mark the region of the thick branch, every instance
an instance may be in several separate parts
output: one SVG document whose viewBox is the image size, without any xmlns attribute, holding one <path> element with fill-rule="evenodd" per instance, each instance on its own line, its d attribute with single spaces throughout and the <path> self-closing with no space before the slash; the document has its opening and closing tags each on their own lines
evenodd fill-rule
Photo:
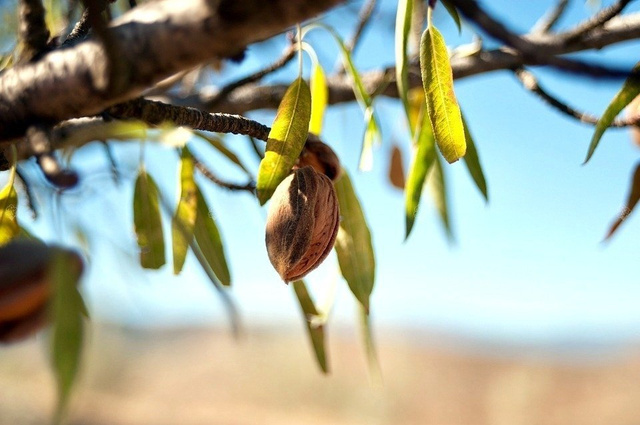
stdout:
<svg viewBox="0 0 640 425">
<path fill-rule="evenodd" d="M 109 91 L 107 55 L 101 44 L 92 39 L 73 47 L 52 52 L 44 56 L 39 62 L 9 69 L 0 76 L 0 141 L 20 136 L 32 122 L 55 123 L 71 118 L 95 114 L 114 104 L 139 95 L 142 90 L 175 73 L 210 59 L 231 57 L 241 53 L 248 44 L 269 38 L 296 23 L 312 17 L 338 4 L 341 0 L 274 0 L 267 2 L 259 0 L 162 0 L 138 6 L 111 24 L 111 34 L 119 46 L 125 46 L 120 53 L 120 58 L 129 71 L 126 81 L 118 91 Z"/>
</svg>

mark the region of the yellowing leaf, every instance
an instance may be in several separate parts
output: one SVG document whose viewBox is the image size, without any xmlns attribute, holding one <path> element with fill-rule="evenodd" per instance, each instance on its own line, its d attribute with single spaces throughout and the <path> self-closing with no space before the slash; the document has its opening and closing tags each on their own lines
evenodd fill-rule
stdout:
<svg viewBox="0 0 640 425">
<path fill-rule="evenodd" d="M 311 297 L 303 280 L 293 281 L 293 287 L 302 312 L 304 316 L 308 334 L 314 350 L 317 362 L 323 373 L 328 373 L 329 370 L 326 351 L 324 333 L 324 324 L 314 324 L 313 318 L 319 315 Z"/>
<path fill-rule="evenodd" d="M 179 173 L 180 177 L 180 193 L 177 207 L 172 220 L 173 264 L 174 274 L 179 274 L 182 270 L 193 234 L 196 220 L 197 210 L 196 184 L 194 180 L 194 162 L 186 145 L 182 150 Z"/>
<path fill-rule="evenodd" d="M 325 110 L 328 102 L 328 90 L 325 75 L 323 69 L 319 63 L 314 63 L 310 79 L 311 99 L 311 115 L 309 125 L 309 132 L 317 135 L 321 135 Z"/>
<path fill-rule="evenodd" d="M 610 228 L 604 240 L 611 238 L 620 225 L 627 219 L 640 200 L 640 163 L 638 163 L 631 180 L 630 188 L 626 204 L 621 212 Z"/>
<path fill-rule="evenodd" d="M 640 71 L 640 62 L 634 66 L 632 71 L 634 75 L 626 80 L 619 92 L 615 96 L 597 123 L 594 134 L 591 140 L 587 155 L 584 163 L 589 161 L 598 145 L 603 134 L 609 127 L 619 113 L 640 94 L 640 83 L 637 76 Z"/>
<path fill-rule="evenodd" d="M 395 40 L 396 82 L 401 101 L 402 101 L 410 126 L 410 132 L 413 133 L 413 127 L 411 123 L 409 108 L 408 91 L 409 87 L 408 78 L 408 63 L 407 50 L 409 34 L 411 28 L 413 5 L 413 0 L 398 0 L 395 28 Z"/>
<path fill-rule="evenodd" d="M 452 72 L 447 49 L 443 37 L 432 23 L 423 33 L 420 48 L 420 61 L 423 85 L 428 112 L 437 146 L 447 161 L 452 163 L 463 157 L 466 151 L 465 135 L 460 111 L 455 97 Z"/>
<path fill-rule="evenodd" d="M 298 78 L 288 88 L 280 104 L 271 130 L 269 134 L 264 157 L 260 163 L 257 179 L 257 194 L 262 206 L 272 195 L 278 185 L 290 172 L 302 149 L 307 138 L 311 109 L 311 96 L 309 87 L 302 78 Z"/>
<path fill-rule="evenodd" d="M 445 177 L 440 158 L 436 155 L 430 175 L 428 177 L 428 183 L 435 206 L 437 210 L 446 234 L 449 239 L 450 240 L 454 239 L 449 216 L 448 197 Z"/>
<path fill-rule="evenodd" d="M 415 221 L 420 201 L 425 180 L 429 171 L 433 164 L 436 154 L 434 139 L 429 118 L 423 107 L 421 119 L 419 121 L 419 126 L 416 130 L 417 147 L 407 179 L 405 190 L 405 238 L 409 237 Z"/>
<path fill-rule="evenodd" d="M 463 120 L 467 145 L 467 151 L 463 159 L 468 170 L 477 187 L 482 194 L 486 201 L 488 201 L 488 193 L 486 180 L 479 158 L 475 143 L 468 129 L 468 125 L 462 116 Z"/>
<path fill-rule="evenodd" d="M 408 90 L 409 116 L 409 120 L 411 128 L 416 129 L 420 121 L 422 116 L 422 112 L 425 106 L 425 102 L 424 89 L 421 87 L 416 87 Z M 414 138 L 414 142 L 418 140 Z M 430 129 L 430 123 L 429 126 Z"/>
<path fill-rule="evenodd" d="M 12 181 L 9 181 L 0 192 L 0 246 L 5 244 L 20 234 L 20 228 L 17 221 L 17 212 L 18 198 Z"/>
<path fill-rule="evenodd" d="M 404 189 L 405 183 L 405 177 L 403 163 L 402 158 L 402 154 L 398 146 L 394 144 L 390 156 L 388 176 L 389 180 L 393 187 L 400 189 Z"/>
<path fill-rule="evenodd" d="M 350 179 L 345 171 L 342 176 L 335 184 L 342 219 L 336 241 L 335 247 L 341 272 L 352 292 L 368 313 L 369 310 L 369 298 L 373 289 L 375 277 L 375 261 L 371 237 L 360 203 L 353 189 Z"/>
<path fill-rule="evenodd" d="M 201 251 L 208 265 L 214 273 L 222 285 L 227 286 L 231 285 L 231 280 L 222 242 L 220 235 L 211 211 L 210 211 L 205 199 L 199 189 L 196 186 L 197 210 L 194 232 L 195 240 Z"/>
<path fill-rule="evenodd" d="M 140 248 L 140 263 L 143 268 L 157 269 L 165 264 L 165 250 L 161 216 L 159 208 L 158 191 L 157 186 L 151 177 L 144 169 L 141 169 L 138 174 L 135 185 L 133 206 L 135 231 L 137 236 L 137 241 Z"/>
</svg>

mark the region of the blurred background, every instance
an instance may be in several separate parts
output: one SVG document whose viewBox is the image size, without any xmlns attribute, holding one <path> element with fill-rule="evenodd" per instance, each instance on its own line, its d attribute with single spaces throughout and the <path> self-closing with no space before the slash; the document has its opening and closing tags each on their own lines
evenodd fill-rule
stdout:
<svg viewBox="0 0 640 425">
<path fill-rule="evenodd" d="M 388 180 L 390 150 L 397 144 L 408 170 L 412 154 L 403 112 L 397 99 L 376 99 L 384 140 L 374 153 L 374 170 L 364 173 L 357 170 L 363 128 L 361 111 L 356 103 L 332 106 L 326 114 L 323 138 L 336 150 L 353 180 L 372 231 L 377 260 L 377 278 L 372 300 L 372 317 L 383 383 L 370 378 L 361 341 L 355 301 L 341 278 L 333 254 L 308 280 L 317 304 L 329 313 L 328 342 L 331 373 L 326 377 L 317 369 L 293 291 L 280 281 L 268 261 L 264 244 L 265 210 L 247 193 L 231 193 L 200 180 L 224 238 L 233 280 L 231 294 L 240 311 L 244 329 L 239 339 L 232 336 L 221 302 L 190 253 L 183 274 L 175 278 L 168 266 L 155 273 L 138 269 L 131 207 L 140 143 L 113 143 L 122 181 L 115 184 L 101 146 L 91 144 L 75 153 L 71 163 L 84 178 L 79 189 L 61 194 L 48 187 L 33 164 L 24 165 L 42 212 L 35 222 L 23 208 L 20 223 L 42 238 L 79 247 L 88 253 L 91 265 L 82 289 L 92 315 L 85 361 L 71 411 L 72 424 L 511 424 L 640 424 L 640 281 L 638 271 L 640 220 L 632 214 L 609 243 L 600 242 L 623 207 L 638 154 L 627 131 L 609 129 L 590 164 L 582 165 L 593 129 L 550 109 L 522 88 L 511 72 L 503 71 L 456 81 L 456 94 L 475 140 L 488 182 L 490 200 L 486 204 L 460 162 L 446 168 L 454 240 L 447 239 L 429 196 L 424 196 L 412 235 L 404 242 L 404 197 Z M 48 370 L 46 333 L 22 344 L 0 348 L 0 424 L 46 424 L 54 405 L 54 382 Z M 622 83 L 602 81 L 533 68 L 542 85 L 573 106 L 600 115 Z M 361 72 L 392 65 L 396 1 L 380 0 L 353 59 Z M 225 63 L 221 72 L 205 74 L 203 89 L 235 80 L 277 59 L 287 44 L 285 35 L 250 47 L 242 64 Z M 519 2 L 496 0 L 482 5 L 519 32 L 527 32 L 555 1 Z M 147 144 L 146 165 L 164 194 L 175 197 L 177 156 L 172 148 Z M 581 57 L 631 68 L 640 54 L 639 42 L 627 42 Z M 472 42 L 473 28 L 466 24 L 460 34 L 442 6 L 437 8 L 433 20 L 451 47 Z M 322 18 L 349 39 L 363 2 L 353 1 Z M 337 46 L 327 35 L 315 30 L 308 37 L 327 73 L 336 68 Z M 191 148 L 228 179 L 242 181 L 242 175 L 206 144 L 193 140 Z M 569 28 L 610 3 L 573 0 L 557 28 Z M 256 171 L 258 162 L 245 138 L 225 137 L 225 143 Z M 290 82 L 296 73 L 296 62 L 269 76 L 267 82 Z M 249 116 L 268 125 L 273 119 L 273 111 L 255 111 Z M 0 0 L 5 15 L 11 15 L 15 2 Z M 624 13 L 638 13 L 640 7 L 633 2 Z M 305 59 L 305 77 L 311 62 Z"/>
</svg>

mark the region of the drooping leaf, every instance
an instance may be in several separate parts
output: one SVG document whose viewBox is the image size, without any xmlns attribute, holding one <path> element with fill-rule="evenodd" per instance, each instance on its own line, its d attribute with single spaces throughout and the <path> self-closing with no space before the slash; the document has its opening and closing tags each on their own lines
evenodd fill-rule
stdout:
<svg viewBox="0 0 640 425">
<path fill-rule="evenodd" d="M 265 156 L 260 163 L 257 179 L 257 194 L 262 206 L 272 195 L 279 183 L 289 174 L 303 147 L 307 137 L 311 110 L 311 96 L 309 87 L 302 78 L 298 78 L 288 88 L 280 104 L 267 141 Z"/>
<path fill-rule="evenodd" d="M 307 331 L 315 353 L 316 360 L 323 373 L 328 373 L 329 370 L 326 351 L 324 333 L 324 325 L 314 323 L 313 319 L 319 315 L 318 311 L 315 306 L 311 297 L 303 280 L 293 281 L 293 288 L 305 319 Z"/>
<path fill-rule="evenodd" d="M 620 213 L 618 217 L 611 226 L 604 240 L 610 239 L 619 227 L 628 217 L 634 209 L 640 200 L 640 163 L 638 163 L 634 172 L 631 182 L 626 204 L 622 211 Z"/>
<path fill-rule="evenodd" d="M 441 2 L 455 23 L 459 33 L 461 32 L 461 20 L 458 12 L 455 6 L 448 0 L 441 0 Z"/>
<path fill-rule="evenodd" d="M 638 73 L 640 73 L 640 62 L 634 66 L 632 71 L 634 75 L 626 80 L 620 90 L 615 96 L 598 121 L 588 149 L 588 152 L 584 163 L 588 162 L 592 156 L 604 133 L 609 127 L 619 113 L 640 94 L 640 82 L 638 79 Z"/>
<path fill-rule="evenodd" d="M 448 196 L 445 175 L 440 158 L 437 154 L 427 180 L 435 206 L 446 234 L 449 240 L 453 240 L 453 233 L 449 215 Z"/>
<path fill-rule="evenodd" d="M 372 331 L 371 321 L 371 317 L 363 306 L 359 306 L 360 327 L 370 375 L 374 384 L 382 384 L 382 375 Z"/>
<path fill-rule="evenodd" d="M 486 201 L 488 201 L 488 192 L 486 180 L 479 158 L 475 143 L 469 131 L 469 128 L 463 115 L 462 115 L 465 133 L 465 137 L 467 144 L 467 150 L 463 160 L 470 174 L 478 189 L 482 194 Z"/>
<path fill-rule="evenodd" d="M 207 263 L 222 285 L 227 286 L 231 285 L 231 280 L 223 245 L 218 228 L 213 217 L 213 215 L 207 204 L 205 199 L 197 185 L 195 189 L 197 202 L 197 214 L 195 222 L 194 233 L 195 240 L 201 251 Z"/>
<path fill-rule="evenodd" d="M 407 50 L 409 34 L 411 28 L 413 5 L 413 0 L 398 0 L 395 28 L 395 40 L 396 82 L 399 95 L 405 110 L 410 127 L 410 133 L 413 134 L 413 129 L 411 122 L 409 109 L 408 90 L 409 86 L 408 79 L 408 61 Z"/>
<path fill-rule="evenodd" d="M 11 179 L 0 192 L 0 246 L 5 244 L 20 234 L 20 228 L 17 221 L 17 215 L 18 197 Z"/>
<path fill-rule="evenodd" d="M 411 167 L 409 171 L 405 188 L 405 239 L 409 237 L 415 221 L 426 177 L 433 164 L 436 154 L 434 137 L 431 128 L 430 121 L 424 107 L 419 121 L 419 125 L 416 129 L 417 148 L 415 152 Z"/>
<path fill-rule="evenodd" d="M 415 87 L 410 89 L 408 93 L 409 111 L 409 120 L 411 128 L 416 129 L 419 123 L 422 118 L 422 112 L 426 105 L 425 101 L 424 90 L 422 87 Z M 412 141 L 417 142 L 417 140 L 414 136 Z M 430 129 L 430 123 L 429 126 Z"/>
<path fill-rule="evenodd" d="M 402 154 L 398 146 L 394 144 L 390 156 L 388 176 L 389 180 L 393 187 L 403 190 L 405 186 L 405 176 L 402 158 Z"/>
<path fill-rule="evenodd" d="M 239 167 L 248 177 L 252 177 L 252 174 L 235 153 L 226 147 L 222 140 L 215 136 L 211 136 L 198 131 L 197 130 L 194 134 L 206 141 L 214 148 L 233 163 Z"/>
<path fill-rule="evenodd" d="M 47 272 L 53 288 L 53 295 L 51 307 L 52 323 L 53 321 L 51 348 L 51 358 L 53 369 L 57 384 L 58 398 L 55 419 L 55 423 L 60 423 L 65 413 L 73 386 L 77 376 L 81 359 L 83 339 L 83 318 L 86 314 L 86 308 L 77 287 L 81 272 L 77 257 L 69 252 L 57 249 L 53 256 Z"/>
<path fill-rule="evenodd" d="M 196 220 L 197 210 L 196 184 L 194 180 L 194 165 L 192 157 L 186 145 L 182 150 L 179 170 L 180 182 L 180 193 L 177 207 L 172 220 L 173 268 L 175 274 L 179 274 L 182 270 L 193 234 Z"/>
<path fill-rule="evenodd" d="M 328 102 L 328 91 L 325 74 L 321 65 L 316 62 L 313 66 L 310 80 L 311 98 L 312 103 L 311 108 L 311 115 L 309 125 L 309 132 L 317 135 L 321 134 L 322 130 L 325 110 Z"/>
<path fill-rule="evenodd" d="M 432 23 L 423 33 L 420 48 L 420 61 L 423 86 L 425 93 L 427 108 L 437 146 L 447 161 L 451 164 L 464 156 L 466 150 L 465 135 L 460 111 L 455 97 L 452 72 L 446 45 L 442 36 Z"/>
<path fill-rule="evenodd" d="M 157 269 L 165 264 L 165 250 L 161 216 L 159 208 L 158 199 L 159 194 L 157 186 L 151 176 L 142 168 L 138 174 L 135 185 L 133 206 L 134 218 L 134 224 L 138 245 L 140 248 L 140 263 L 143 268 Z"/>
<path fill-rule="evenodd" d="M 342 176 L 335 184 L 336 191 L 338 196 L 341 219 L 340 226 L 336 241 L 335 247 L 341 272 L 352 292 L 365 309 L 369 312 L 369 299 L 373 289 L 375 277 L 375 260 L 370 232 L 361 207 L 346 170 Z"/>
</svg>

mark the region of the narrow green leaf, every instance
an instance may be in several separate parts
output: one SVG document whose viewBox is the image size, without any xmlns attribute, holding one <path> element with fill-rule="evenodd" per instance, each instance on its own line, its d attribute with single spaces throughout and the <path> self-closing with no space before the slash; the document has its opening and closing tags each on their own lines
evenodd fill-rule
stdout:
<svg viewBox="0 0 640 425">
<path fill-rule="evenodd" d="M 463 160 L 476 186 L 482 194 L 486 201 L 488 201 L 488 191 L 485 177 L 479 158 L 475 143 L 471 135 L 466 121 L 462 115 L 465 133 L 465 137 L 467 144 L 467 150 Z"/>
<path fill-rule="evenodd" d="M 410 127 L 411 134 L 413 134 L 413 127 L 411 127 L 411 122 L 409 108 L 408 91 L 409 87 L 408 78 L 408 63 L 407 50 L 409 34 L 411 28 L 413 5 L 413 0 L 399 0 L 398 3 L 395 28 L 395 39 L 396 81 L 399 95 L 405 110 Z"/>
<path fill-rule="evenodd" d="M 449 215 L 448 196 L 445 177 L 440 157 L 436 155 L 431 172 L 427 180 L 436 209 L 437 210 L 447 237 L 450 241 L 454 238 Z"/>
<path fill-rule="evenodd" d="M 459 33 L 461 32 L 461 20 L 458 12 L 455 6 L 448 0 L 441 0 L 441 2 L 455 23 Z"/>
<path fill-rule="evenodd" d="M 465 155 L 466 147 L 464 129 L 460 112 L 454 92 L 453 79 L 447 48 L 442 36 L 432 23 L 423 33 L 420 48 L 420 59 L 422 78 L 428 112 L 437 146 L 447 161 L 451 164 Z"/>
<path fill-rule="evenodd" d="M 180 193 L 177 207 L 172 220 L 173 262 L 174 274 L 179 274 L 183 268 L 187 253 L 193 234 L 196 220 L 197 210 L 196 186 L 194 179 L 194 165 L 192 157 L 186 145 L 182 150 L 179 172 L 180 178 Z"/>
<path fill-rule="evenodd" d="M 379 385 L 382 384 L 382 375 L 372 331 L 371 321 L 371 317 L 361 304 L 359 307 L 360 327 L 370 375 L 373 382 Z"/>
<path fill-rule="evenodd" d="M 201 251 L 207 263 L 222 285 L 229 286 L 231 283 L 230 273 L 228 268 L 223 244 L 219 232 L 212 214 L 199 188 L 196 185 L 197 213 L 194 231 L 195 240 Z"/>
<path fill-rule="evenodd" d="M 307 331 L 314 350 L 317 362 L 323 373 L 328 373 L 329 369 L 327 359 L 324 334 L 324 325 L 318 325 L 314 323 L 313 318 L 319 316 L 318 312 L 309 293 L 304 280 L 293 281 L 293 287 L 305 320 Z"/>
<path fill-rule="evenodd" d="M 298 78 L 290 86 L 286 92 L 280 104 L 267 141 L 265 156 L 260 163 L 257 179 L 257 194 L 262 206 L 272 195 L 279 183 L 289 174 L 303 147 L 307 137 L 311 111 L 311 96 L 309 87 L 302 78 Z"/>
<path fill-rule="evenodd" d="M 610 228 L 604 240 L 610 239 L 618 228 L 628 217 L 632 212 L 640 200 L 640 163 L 638 163 L 631 180 L 629 192 L 626 204 Z"/>
<path fill-rule="evenodd" d="M 233 163 L 239 167 L 248 177 L 253 177 L 251 173 L 248 169 L 234 152 L 227 148 L 224 143 L 221 139 L 215 136 L 211 136 L 198 131 L 197 130 L 194 134 L 206 141 L 214 148 Z"/>
<path fill-rule="evenodd" d="M 51 347 L 51 358 L 53 369 L 57 383 L 58 399 L 55 422 L 59 423 L 62 421 L 79 368 L 81 358 L 83 339 L 83 316 L 85 316 L 86 308 L 77 287 L 80 278 L 81 272 L 76 255 L 63 250 L 55 250 L 47 272 L 53 288 L 53 295 L 51 309 L 53 323 Z"/>
<path fill-rule="evenodd" d="M 405 239 L 409 237 L 415 221 L 426 177 L 433 164 L 436 154 L 434 137 L 431 128 L 431 124 L 427 113 L 423 107 L 416 131 L 417 147 L 407 179 L 405 190 Z"/>
<path fill-rule="evenodd" d="M 336 191 L 338 196 L 341 219 L 340 226 L 336 241 L 335 247 L 341 272 L 352 292 L 368 313 L 369 309 L 369 299 L 373 289 L 375 277 L 375 260 L 370 232 L 361 207 L 348 175 L 345 170 L 342 176 L 335 184 Z"/>
<path fill-rule="evenodd" d="M 309 125 L 309 132 L 318 135 L 320 135 L 322 131 L 324 115 L 328 100 L 328 91 L 325 74 L 321 65 L 316 62 L 313 66 L 310 80 L 311 98 L 311 115 Z"/>
<path fill-rule="evenodd" d="M 135 185 L 134 198 L 133 202 L 134 224 L 138 245 L 140 248 L 140 263 L 143 268 L 157 269 L 165 264 L 165 250 L 161 216 L 159 208 L 158 199 L 159 194 L 157 186 L 150 175 L 142 168 L 138 174 Z"/>
<path fill-rule="evenodd" d="M 640 71 L 640 62 L 634 66 L 632 71 L 634 76 L 627 79 L 620 90 L 615 96 L 597 123 L 594 134 L 591 140 L 586 158 L 584 163 L 587 163 L 592 156 L 604 133 L 609 127 L 616 117 L 634 98 L 640 94 L 640 84 L 637 75 Z"/>
<path fill-rule="evenodd" d="M 20 234 L 20 228 L 17 221 L 17 212 L 18 198 L 12 181 L 10 180 L 0 192 L 0 246 L 5 244 Z"/>
</svg>

